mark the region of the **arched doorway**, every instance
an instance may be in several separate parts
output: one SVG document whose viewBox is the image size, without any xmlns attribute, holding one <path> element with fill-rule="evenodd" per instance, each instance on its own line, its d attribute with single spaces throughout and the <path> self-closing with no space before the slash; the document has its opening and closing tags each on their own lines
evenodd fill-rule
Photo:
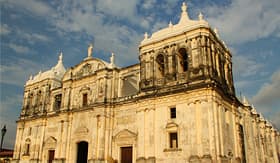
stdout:
<svg viewBox="0 0 280 163">
<path fill-rule="evenodd" d="M 88 143 L 84 141 L 80 141 L 82 142 L 77 143 L 77 163 L 87 163 L 88 151 Z"/>
</svg>

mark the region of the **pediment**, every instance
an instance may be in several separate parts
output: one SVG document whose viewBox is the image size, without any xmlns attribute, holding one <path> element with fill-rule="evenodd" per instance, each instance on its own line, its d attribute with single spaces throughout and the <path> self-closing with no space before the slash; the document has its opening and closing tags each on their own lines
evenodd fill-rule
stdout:
<svg viewBox="0 0 280 163">
<path fill-rule="evenodd" d="M 178 128 L 178 125 L 174 122 L 169 122 L 168 124 L 167 122 L 166 129 Z"/>
<path fill-rule="evenodd" d="M 129 129 L 125 129 L 117 133 L 114 137 L 114 139 L 124 139 L 131 138 L 135 139 L 137 136 L 137 134 L 133 132 L 128 130 Z"/>
<path fill-rule="evenodd" d="M 53 137 L 52 136 L 48 137 L 45 141 L 45 143 L 50 143 L 48 144 L 55 143 L 56 143 L 56 139 Z"/>
<path fill-rule="evenodd" d="M 46 148 L 55 148 L 57 141 L 54 137 L 51 136 L 49 137 L 45 140 L 44 145 Z"/>
<path fill-rule="evenodd" d="M 109 64 L 104 61 L 94 58 L 91 59 L 87 59 L 89 60 L 84 61 L 75 67 L 74 66 L 73 73 L 73 77 L 76 78 L 81 78 L 79 77 L 87 76 L 93 74 L 98 70 L 100 70 L 106 68 L 108 65 Z"/>
<path fill-rule="evenodd" d="M 91 89 L 87 86 L 85 86 L 81 88 L 80 91 L 81 92 L 85 92 L 90 90 Z"/>
<path fill-rule="evenodd" d="M 82 127 L 78 127 L 75 131 L 76 134 L 87 134 L 89 131 L 87 127 L 83 126 Z"/>
</svg>

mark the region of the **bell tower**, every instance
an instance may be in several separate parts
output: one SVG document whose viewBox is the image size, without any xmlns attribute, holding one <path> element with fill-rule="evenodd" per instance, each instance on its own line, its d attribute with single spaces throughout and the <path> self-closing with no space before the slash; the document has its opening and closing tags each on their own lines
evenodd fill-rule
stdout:
<svg viewBox="0 0 280 163">
<path fill-rule="evenodd" d="M 173 25 L 171 21 L 167 27 L 156 32 L 149 36 L 146 32 L 144 38 L 139 46 L 140 60 L 140 91 L 143 93 L 152 92 L 163 93 L 175 91 L 181 91 L 203 87 L 207 87 L 211 86 L 218 87 L 227 94 L 234 95 L 234 90 L 232 74 L 232 64 L 230 52 L 224 43 L 219 37 L 216 29 L 212 30 L 207 21 L 203 19 L 203 15 L 200 12 L 197 20 L 193 20 L 188 17 L 187 6 L 184 2 L 181 8 L 181 17 L 178 23 Z"/>
</svg>

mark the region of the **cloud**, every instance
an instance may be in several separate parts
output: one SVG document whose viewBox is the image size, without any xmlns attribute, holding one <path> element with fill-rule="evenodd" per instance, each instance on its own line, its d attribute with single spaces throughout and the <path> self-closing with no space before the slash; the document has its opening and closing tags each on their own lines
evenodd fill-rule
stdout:
<svg viewBox="0 0 280 163">
<path fill-rule="evenodd" d="M 177 5 L 180 3 L 177 3 L 181 0 L 171 0 L 173 1 L 167 0 L 161 0 L 160 3 L 159 2 L 161 8 L 164 13 L 165 11 L 165 14 L 170 15 L 176 16 L 173 14 L 179 14 L 181 11 L 181 7 L 180 9 L 178 8 L 180 10 L 176 10 L 176 12 L 174 12 L 174 8 L 176 7 L 180 7 Z"/>
<path fill-rule="evenodd" d="M 18 86 L 22 87 L 25 83 L 25 82 L 30 75 L 35 73 L 41 69 L 42 68 L 42 64 L 37 63 L 26 59 L 18 58 L 15 60 L 7 65 L 1 65 L 0 73 L 1 73 L 0 83 L 2 84 L 6 84 Z"/>
<path fill-rule="evenodd" d="M 95 44 L 96 50 L 101 50 L 110 53 L 110 51 L 114 51 L 116 55 L 116 62 L 122 64 L 122 65 L 137 59 L 137 46 L 143 36 L 136 31 L 127 24 L 123 24 L 119 22 L 112 21 L 113 17 L 109 17 L 106 15 L 115 14 L 120 14 L 122 15 L 118 7 L 122 8 L 122 6 L 118 5 L 114 7 L 112 6 L 109 11 L 109 7 L 114 1 L 106 1 L 102 2 L 97 2 L 97 6 L 101 4 L 101 8 L 97 9 L 99 10 L 103 7 L 104 12 L 94 12 L 79 5 L 75 4 L 60 4 L 65 7 L 59 9 L 59 13 L 55 19 L 51 20 L 52 24 L 54 24 L 56 28 L 59 33 L 66 33 L 69 37 L 69 33 L 78 33 L 79 37 L 82 33 L 86 33 L 87 37 L 95 40 Z M 123 1 L 124 6 L 130 6 L 135 3 L 131 3 L 125 4 Z M 132 11 L 123 11 L 128 12 L 132 15 Z M 118 59 L 122 57 L 122 60 Z"/>
<path fill-rule="evenodd" d="M 114 16 L 118 18 L 126 18 L 130 20 L 131 22 L 135 22 L 136 12 L 135 14 L 136 9 L 137 1 L 125 0 L 117 0 L 119 1 L 111 0 L 97 0 L 96 8 L 99 12 L 103 12 L 112 16 Z"/>
<path fill-rule="evenodd" d="M 16 31 L 16 37 L 24 39 L 24 40 L 29 42 L 30 44 L 34 44 L 36 42 L 48 42 L 52 40 L 47 36 L 42 34 L 41 34 L 33 32 L 34 33 L 29 33 L 26 31 L 24 31 L 19 29 L 17 30 Z"/>
<path fill-rule="evenodd" d="M 31 0 L 26 0 L 14 1 L 4 0 L 3 4 L 5 5 L 3 6 L 8 6 L 18 10 L 23 10 L 28 12 L 35 16 L 44 16 L 44 17 L 53 13 L 54 12 L 52 8 L 48 5 L 45 3 L 41 1 Z"/>
<path fill-rule="evenodd" d="M 229 43 L 236 44 L 241 44 L 245 42 L 252 41 L 270 36 L 278 36 L 276 34 L 280 32 L 280 7 L 280 0 L 271 0 L 267 1 L 259 0 L 233 0 L 230 5 L 226 6 L 209 6 L 205 8 L 207 20 L 214 26 L 218 28 L 221 34 Z"/>
<path fill-rule="evenodd" d="M 252 98 L 253 103 L 257 104 L 261 106 L 265 106 L 278 105 L 276 106 L 280 107 L 280 100 L 279 102 L 280 96 L 280 70 L 274 72 L 269 83 L 265 83 L 260 89 L 256 95 Z M 279 107 L 278 109 L 280 109 Z"/>
<path fill-rule="evenodd" d="M 31 51 L 28 47 L 20 45 L 15 44 L 13 43 L 9 43 L 8 46 L 10 48 L 16 52 L 17 53 L 30 53 Z"/>
<path fill-rule="evenodd" d="M 259 90 L 256 95 L 252 97 L 252 103 L 256 108 L 258 111 L 266 115 L 267 117 L 272 123 L 276 128 L 280 129 L 280 103 L 279 98 L 280 100 L 280 70 L 276 70 L 272 75 L 269 82 L 266 83 L 262 85 L 262 86 Z"/>
<path fill-rule="evenodd" d="M 252 58 L 249 57 L 244 55 L 235 55 L 233 58 L 233 64 L 234 74 L 235 76 L 246 77 L 253 76 L 259 73 L 264 66 L 264 64 L 263 63 L 259 63 Z"/>
<path fill-rule="evenodd" d="M 1 117 L 5 115 L 5 113 L 6 113 L 14 107 L 10 107 L 16 104 L 21 104 L 22 102 L 22 97 L 23 99 L 22 95 L 16 94 L 15 94 L 11 96 L 0 97 L 4 99 L 2 100 L 1 98 L 1 103 L 0 112 L 4 115 L 1 115 Z"/>
<path fill-rule="evenodd" d="M 0 35 L 6 35 L 10 33 L 11 32 L 8 25 L 6 24 L 1 24 L 0 27 Z"/>
<path fill-rule="evenodd" d="M 143 6 L 141 7 L 147 10 L 152 9 L 156 3 L 156 0 L 144 0 L 141 6 Z"/>
</svg>

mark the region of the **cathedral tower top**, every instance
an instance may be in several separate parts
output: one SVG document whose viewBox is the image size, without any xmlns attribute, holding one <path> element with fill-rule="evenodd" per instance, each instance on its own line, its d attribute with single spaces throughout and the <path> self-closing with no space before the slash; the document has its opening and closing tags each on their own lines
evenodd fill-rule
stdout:
<svg viewBox="0 0 280 163">
<path fill-rule="evenodd" d="M 173 25 L 171 22 L 167 25 L 167 27 L 160 30 L 154 33 L 149 37 L 148 33 L 144 35 L 144 38 L 141 43 L 140 46 L 141 47 L 169 38 L 179 35 L 180 35 L 188 31 L 202 27 L 210 28 L 208 27 L 210 27 L 207 21 L 205 21 L 202 14 L 200 13 L 199 12 L 198 19 L 199 20 L 196 20 L 190 19 L 187 11 L 187 4 L 184 2 L 181 7 L 181 15 L 180 19 L 178 23 Z"/>
</svg>

